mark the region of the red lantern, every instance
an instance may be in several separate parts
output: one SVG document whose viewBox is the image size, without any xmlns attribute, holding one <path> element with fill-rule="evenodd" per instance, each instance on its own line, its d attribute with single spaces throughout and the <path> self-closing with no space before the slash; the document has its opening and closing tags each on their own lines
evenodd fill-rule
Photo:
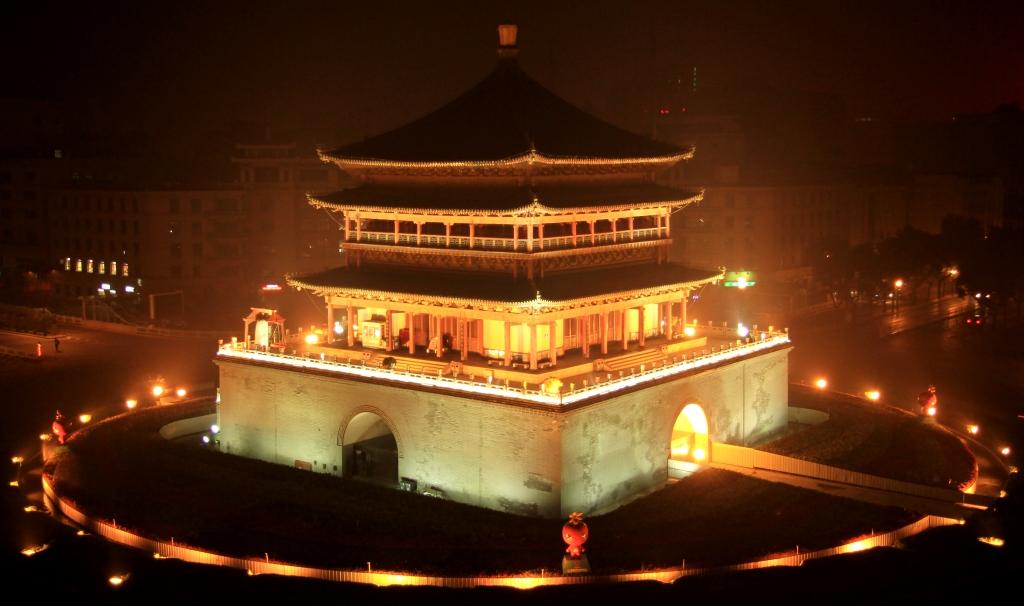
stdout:
<svg viewBox="0 0 1024 606">
<path fill-rule="evenodd" d="M 575 559 L 581 558 L 585 550 L 583 546 L 589 538 L 589 530 L 586 524 L 583 520 L 583 514 L 579 512 L 574 512 L 570 514 L 569 521 L 563 526 L 562 533 L 562 537 L 564 541 L 568 546 L 566 550 L 568 557 Z"/>
</svg>

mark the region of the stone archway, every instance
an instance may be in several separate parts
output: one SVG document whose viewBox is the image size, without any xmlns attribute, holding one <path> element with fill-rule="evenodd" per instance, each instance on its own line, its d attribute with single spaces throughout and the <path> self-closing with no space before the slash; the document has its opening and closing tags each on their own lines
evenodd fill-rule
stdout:
<svg viewBox="0 0 1024 606">
<path fill-rule="evenodd" d="M 345 426 L 341 438 L 344 477 L 390 486 L 398 486 L 398 464 L 399 454 L 398 443 L 395 432 L 389 423 L 383 416 L 372 411 L 363 411 L 354 415 Z"/>
<path fill-rule="evenodd" d="M 688 403 L 682 408 L 673 425 L 670 447 L 670 459 L 676 461 L 682 461 L 700 464 L 705 463 L 710 459 L 709 425 L 704 409 L 697 403 Z"/>
</svg>

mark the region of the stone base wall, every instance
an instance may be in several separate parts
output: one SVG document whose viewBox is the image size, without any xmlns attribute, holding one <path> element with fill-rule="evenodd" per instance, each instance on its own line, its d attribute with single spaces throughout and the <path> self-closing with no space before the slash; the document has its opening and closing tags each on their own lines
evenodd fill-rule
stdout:
<svg viewBox="0 0 1024 606">
<path fill-rule="evenodd" d="M 716 441 L 742 445 L 754 442 L 785 427 L 788 422 L 788 349 L 765 354 L 612 398 L 565 414 L 562 431 L 562 516 L 574 511 L 592 513 L 612 509 L 635 496 L 663 486 L 667 478 L 667 466 L 673 425 L 685 405 L 694 402 L 703 408 L 708 419 L 711 449 Z"/>
<path fill-rule="evenodd" d="M 560 467 L 557 456 L 560 440 L 557 414 L 495 403 L 301 372 L 219 360 L 221 382 L 220 437 L 222 451 L 295 467 L 297 462 L 308 463 L 318 473 L 343 474 L 342 447 L 346 426 L 360 412 L 372 412 L 383 418 L 396 438 L 399 453 L 398 476 L 415 479 L 420 490 L 436 485 L 452 500 L 514 513 L 553 517 L 559 515 Z"/>
<path fill-rule="evenodd" d="M 221 449 L 229 453 L 336 475 L 343 475 L 342 446 L 346 428 L 355 416 L 365 411 L 381 416 L 398 443 L 398 476 L 416 480 L 419 490 L 436 487 L 452 500 L 518 514 L 557 517 L 576 511 L 591 513 L 610 509 L 665 484 L 672 428 L 682 408 L 689 403 L 701 404 L 708 418 L 711 441 L 747 445 L 784 427 L 787 423 L 788 348 L 634 391 L 570 411 L 549 411 L 233 361 L 217 360 L 221 375 L 219 417 Z"/>
</svg>

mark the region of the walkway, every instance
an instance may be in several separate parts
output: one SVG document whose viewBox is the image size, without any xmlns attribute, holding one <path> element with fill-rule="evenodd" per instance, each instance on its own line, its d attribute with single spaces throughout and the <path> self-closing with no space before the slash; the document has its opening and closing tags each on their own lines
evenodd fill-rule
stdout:
<svg viewBox="0 0 1024 606">
<path fill-rule="evenodd" d="M 962 495 L 967 504 L 960 502 L 945 501 L 872 488 L 818 479 L 794 474 L 713 463 L 711 466 L 768 481 L 782 483 L 797 487 L 813 490 L 834 496 L 842 497 L 884 506 L 895 506 L 925 514 L 961 519 L 972 509 L 984 508 L 984 502 L 991 499 L 978 495 Z"/>
</svg>

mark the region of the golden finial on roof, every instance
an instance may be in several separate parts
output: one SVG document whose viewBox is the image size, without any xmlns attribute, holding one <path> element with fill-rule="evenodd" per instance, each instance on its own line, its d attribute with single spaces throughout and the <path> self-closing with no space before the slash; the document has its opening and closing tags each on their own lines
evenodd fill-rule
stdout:
<svg viewBox="0 0 1024 606">
<path fill-rule="evenodd" d="M 512 58 L 516 57 L 518 53 L 517 40 L 517 25 L 513 24 L 502 24 L 498 26 L 499 41 L 498 54 L 500 58 Z"/>
</svg>

